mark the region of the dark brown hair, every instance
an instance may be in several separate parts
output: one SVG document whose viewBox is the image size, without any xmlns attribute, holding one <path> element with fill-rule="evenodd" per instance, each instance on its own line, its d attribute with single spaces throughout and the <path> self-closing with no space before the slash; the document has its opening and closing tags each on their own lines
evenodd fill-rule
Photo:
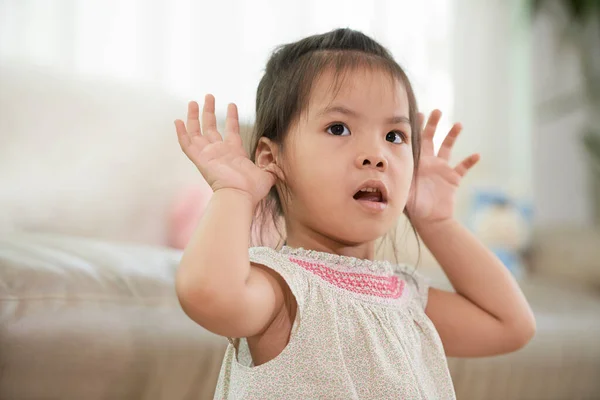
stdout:
<svg viewBox="0 0 600 400">
<path fill-rule="evenodd" d="M 321 74 L 326 71 L 332 71 L 334 75 L 334 91 L 338 88 L 346 73 L 359 68 L 376 69 L 388 74 L 392 80 L 397 80 L 403 84 L 407 93 L 409 105 L 409 116 L 412 133 L 412 148 L 416 174 L 420 152 L 420 130 L 416 98 L 409 80 L 403 69 L 396 62 L 386 48 L 361 32 L 348 29 L 337 29 L 327 33 L 311 36 L 296 42 L 283 45 L 275 50 L 267 63 L 265 72 L 258 86 L 256 98 L 256 117 L 250 150 L 251 158 L 254 162 L 259 139 L 265 137 L 282 147 L 291 126 L 307 108 L 312 87 Z M 260 232 L 260 242 L 264 241 L 264 228 L 268 224 L 274 224 L 281 237 L 284 237 L 281 226 L 281 217 L 283 213 L 281 200 L 274 186 L 258 207 L 255 222 L 259 224 Z"/>
</svg>

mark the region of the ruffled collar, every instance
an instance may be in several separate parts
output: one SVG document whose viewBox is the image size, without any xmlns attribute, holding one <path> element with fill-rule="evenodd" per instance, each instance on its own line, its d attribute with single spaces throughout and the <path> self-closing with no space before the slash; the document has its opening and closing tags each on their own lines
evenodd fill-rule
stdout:
<svg viewBox="0 0 600 400">
<path fill-rule="evenodd" d="M 393 273 L 395 269 L 393 264 L 388 261 L 373 260 L 363 259 L 312 250 L 307 250 L 303 248 L 293 248 L 285 245 L 280 249 L 280 253 L 304 260 L 327 264 L 339 270 L 344 270 L 350 272 L 358 272 L 362 273 L 367 272 L 389 275 Z"/>
</svg>

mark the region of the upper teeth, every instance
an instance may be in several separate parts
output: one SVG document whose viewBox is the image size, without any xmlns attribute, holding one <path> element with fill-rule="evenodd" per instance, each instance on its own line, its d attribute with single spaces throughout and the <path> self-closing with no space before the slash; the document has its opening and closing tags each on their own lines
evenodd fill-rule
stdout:
<svg viewBox="0 0 600 400">
<path fill-rule="evenodd" d="M 361 192 L 377 192 L 380 190 L 373 188 L 364 188 L 359 191 Z"/>
</svg>

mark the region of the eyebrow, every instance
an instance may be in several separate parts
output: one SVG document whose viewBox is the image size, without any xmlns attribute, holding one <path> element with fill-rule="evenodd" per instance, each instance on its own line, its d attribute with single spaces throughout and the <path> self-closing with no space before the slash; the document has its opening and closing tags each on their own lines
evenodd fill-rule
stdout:
<svg viewBox="0 0 600 400">
<path fill-rule="evenodd" d="M 359 117 L 358 113 L 352 110 L 342 106 L 330 106 L 332 107 L 327 107 L 321 111 L 320 111 L 318 115 L 321 116 L 328 114 L 335 113 L 339 113 L 347 115 L 353 117 Z M 405 116 L 393 116 L 386 119 L 386 123 L 393 124 L 403 123 L 410 124 L 409 118 Z"/>
</svg>

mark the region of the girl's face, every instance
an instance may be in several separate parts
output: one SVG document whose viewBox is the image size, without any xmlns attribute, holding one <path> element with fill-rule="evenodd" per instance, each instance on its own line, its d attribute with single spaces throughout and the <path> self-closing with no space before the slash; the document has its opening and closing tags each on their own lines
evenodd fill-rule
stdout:
<svg viewBox="0 0 600 400">
<path fill-rule="evenodd" d="M 404 86 L 388 74 L 374 70 L 355 70 L 345 74 L 338 91 L 334 90 L 334 73 L 324 73 L 313 85 L 308 107 L 291 129 L 283 148 L 284 161 L 282 166 L 289 191 L 288 196 L 284 195 L 286 223 L 290 245 L 295 235 L 332 241 L 331 245 L 354 246 L 373 241 L 389 232 L 395 225 L 407 202 L 414 169 L 408 99 Z"/>
</svg>

